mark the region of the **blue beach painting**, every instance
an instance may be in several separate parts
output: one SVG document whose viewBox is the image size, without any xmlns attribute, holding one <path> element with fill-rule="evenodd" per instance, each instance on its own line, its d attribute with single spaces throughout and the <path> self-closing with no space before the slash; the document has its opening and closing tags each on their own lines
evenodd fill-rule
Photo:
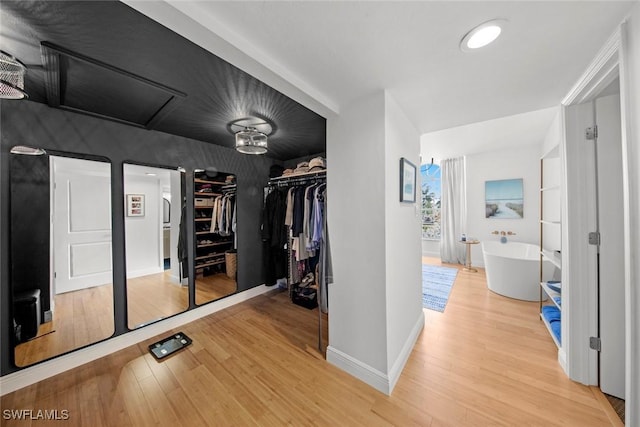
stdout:
<svg viewBox="0 0 640 427">
<path fill-rule="evenodd" d="M 511 219 L 519 219 L 523 218 L 523 179 L 511 179 L 507 180 L 485 181 L 485 198 L 486 218 Z"/>
</svg>

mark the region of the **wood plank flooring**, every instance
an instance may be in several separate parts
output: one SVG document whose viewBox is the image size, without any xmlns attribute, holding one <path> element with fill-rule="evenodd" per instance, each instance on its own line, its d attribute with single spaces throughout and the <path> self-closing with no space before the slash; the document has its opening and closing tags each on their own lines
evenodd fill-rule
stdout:
<svg viewBox="0 0 640 427">
<path fill-rule="evenodd" d="M 193 322 L 180 329 L 195 341 L 191 346 L 159 363 L 146 350 L 146 346 L 162 336 L 152 339 L 5 396 L 0 401 L 3 409 L 69 409 L 71 425 L 103 426 L 152 425 L 183 426 L 267 425 L 390 426 L 608 426 L 613 425 L 592 389 L 569 380 L 556 362 L 557 350 L 537 314 L 537 304 L 508 299 L 487 291 L 483 270 L 475 274 L 460 270 L 444 313 L 426 310 L 426 324 L 392 395 L 387 397 L 324 361 L 313 349 L 317 340 L 317 312 L 290 304 L 286 292 L 275 291 Z M 3 426 L 47 425 L 40 421 L 28 423 L 3 419 Z"/>
<path fill-rule="evenodd" d="M 55 295 L 55 309 L 52 321 L 41 325 L 37 337 L 16 347 L 15 358 L 17 366 L 26 366 L 108 338 L 114 333 L 113 312 L 113 293 L 111 284 Z M 131 329 L 185 311 L 189 304 L 187 287 L 177 285 L 170 280 L 170 271 L 128 279 L 127 288 L 128 325 Z M 236 282 L 222 273 L 198 278 L 196 282 L 196 304 L 200 305 L 234 293 L 236 289 Z"/>
</svg>

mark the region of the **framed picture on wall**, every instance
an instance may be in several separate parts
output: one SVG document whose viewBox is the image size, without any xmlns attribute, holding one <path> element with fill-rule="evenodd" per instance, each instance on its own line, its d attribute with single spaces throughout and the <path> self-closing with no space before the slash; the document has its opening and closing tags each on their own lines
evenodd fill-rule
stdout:
<svg viewBox="0 0 640 427">
<path fill-rule="evenodd" d="M 145 214 L 145 207 L 144 200 L 145 196 L 142 194 L 126 194 L 126 211 L 128 217 L 143 217 Z"/>
<path fill-rule="evenodd" d="M 485 182 L 485 204 L 486 218 L 507 219 L 519 219 L 523 218 L 523 178 L 515 179 L 488 181 Z"/>
<path fill-rule="evenodd" d="M 400 202 L 407 203 L 415 203 L 416 199 L 416 182 L 417 170 L 416 166 L 406 159 L 401 157 L 400 162 Z"/>
</svg>

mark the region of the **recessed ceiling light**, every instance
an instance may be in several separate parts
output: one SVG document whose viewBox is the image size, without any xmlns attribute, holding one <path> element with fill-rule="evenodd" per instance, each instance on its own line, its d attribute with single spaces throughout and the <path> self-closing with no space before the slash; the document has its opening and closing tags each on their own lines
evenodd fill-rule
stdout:
<svg viewBox="0 0 640 427">
<path fill-rule="evenodd" d="M 462 39 L 460 45 L 461 50 L 467 52 L 480 48 L 489 44 L 497 39 L 506 23 L 506 20 L 502 19 L 493 19 L 495 20 L 488 21 L 479 25 L 467 33 Z"/>
</svg>

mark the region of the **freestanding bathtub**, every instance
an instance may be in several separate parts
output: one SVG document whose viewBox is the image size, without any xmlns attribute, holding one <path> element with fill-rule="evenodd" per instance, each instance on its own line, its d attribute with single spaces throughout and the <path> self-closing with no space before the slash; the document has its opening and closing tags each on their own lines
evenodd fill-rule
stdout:
<svg viewBox="0 0 640 427">
<path fill-rule="evenodd" d="M 539 247 L 531 244 L 515 242 L 501 243 L 497 241 L 482 241 L 482 248 L 488 288 L 494 292 L 507 297 L 529 301 L 539 301 L 540 295 L 539 289 L 540 283 L 539 277 L 540 251 Z"/>
</svg>

